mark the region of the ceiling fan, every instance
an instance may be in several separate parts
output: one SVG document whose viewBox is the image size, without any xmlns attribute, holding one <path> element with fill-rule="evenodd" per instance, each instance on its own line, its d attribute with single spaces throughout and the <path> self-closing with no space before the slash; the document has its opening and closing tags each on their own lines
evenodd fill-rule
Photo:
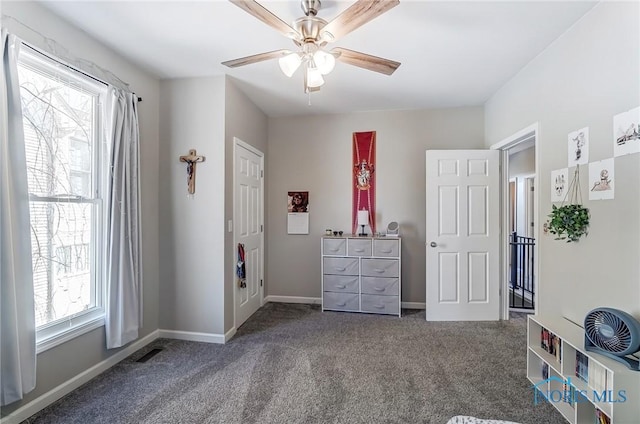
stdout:
<svg viewBox="0 0 640 424">
<path fill-rule="evenodd" d="M 258 54 L 223 62 L 222 64 L 232 68 L 277 58 L 281 69 L 286 76 L 291 77 L 296 70 L 302 66 L 304 71 L 304 89 L 306 93 L 319 91 L 324 82 L 323 76 L 331 72 L 337 60 L 347 64 L 388 75 L 391 75 L 402 63 L 335 46 L 331 51 L 324 50 L 326 45 L 337 40 L 399 4 L 399 0 L 358 0 L 330 22 L 316 16 L 321 5 L 321 0 L 301 0 L 301 6 L 305 16 L 298 19 L 290 26 L 254 0 L 229 0 L 234 4 L 292 40 L 299 49 L 294 51 L 283 49 Z"/>
</svg>

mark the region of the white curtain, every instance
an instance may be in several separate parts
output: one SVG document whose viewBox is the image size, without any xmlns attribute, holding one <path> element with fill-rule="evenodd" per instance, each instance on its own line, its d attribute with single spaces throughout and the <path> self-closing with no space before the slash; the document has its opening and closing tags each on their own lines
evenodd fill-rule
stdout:
<svg viewBox="0 0 640 424">
<path fill-rule="evenodd" d="M 1 33 L 2 48 L 2 67 L 0 75 L 0 275 L 0 362 L 1 387 L 0 404 L 5 405 L 19 400 L 35 387 L 36 369 L 35 319 L 28 186 L 20 93 L 17 71 L 17 59 L 21 42 L 14 36 L 9 34 L 3 29 Z"/>
<path fill-rule="evenodd" d="M 142 324 L 142 282 L 139 165 L 139 138 L 137 100 L 135 95 L 111 86 L 107 98 L 106 116 L 107 141 L 110 154 L 107 212 L 107 245 L 106 279 L 107 289 L 106 316 L 106 331 L 107 349 L 120 347 L 138 338 L 138 331 Z"/>
</svg>

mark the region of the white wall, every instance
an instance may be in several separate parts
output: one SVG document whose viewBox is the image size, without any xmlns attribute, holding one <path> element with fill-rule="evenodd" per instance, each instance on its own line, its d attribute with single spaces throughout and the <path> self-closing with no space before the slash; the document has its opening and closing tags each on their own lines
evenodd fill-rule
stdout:
<svg viewBox="0 0 640 424">
<path fill-rule="evenodd" d="M 222 335 L 224 328 L 224 226 L 225 136 L 225 77 L 214 77 L 165 80 L 161 81 L 160 110 L 161 152 L 160 161 L 162 172 L 160 176 L 161 191 L 160 196 L 161 257 L 160 329 Z M 186 164 L 179 161 L 179 157 L 188 154 L 189 149 L 196 149 L 198 154 L 206 157 L 205 162 L 196 165 L 196 187 L 194 196 L 188 196 Z"/>
<path fill-rule="evenodd" d="M 601 2 L 493 96 L 485 105 L 485 130 L 487 147 L 538 121 L 541 128 L 538 141 L 540 178 L 537 182 L 540 199 L 538 213 L 542 224 L 551 209 L 550 196 L 550 171 L 567 166 L 567 133 L 586 126 L 590 128 L 590 162 L 613 157 L 612 130 L 612 116 L 640 105 L 640 28 L 638 24 L 640 4 L 636 2 Z M 616 189 L 614 201 L 588 201 L 588 167 L 581 167 L 582 196 L 591 213 L 590 235 L 576 243 L 568 244 L 538 233 L 540 270 L 539 283 L 539 312 L 543 314 L 563 314 L 577 322 L 582 322 L 586 313 L 592 308 L 605 305 L 623 309 L 640 318 L 640 201 L 640 154 L 615 158 Z"/>
<path fill-rule="evenodd" d="M 225 219 L 223 225 L 233 218 L 233 150 L 234 136 L 260 150 L 265 156 L 265 167 L 268 160 L 267 155 L 267 135 L 268 125 L 267 116 L 254 104 L 248 98 L 242 91 L 238 89 L 231 79 L 227 77 L 225 88 L 225 154 L 226 158 L 225 193 Z M 236 279 L 235 273 L 237 257 L 235 247 L 233 243 L 233 233 L 225 232 L 225 283 L 224 306 L 225 310 L 224 325 L 225 332 L 231 329 L 234 323 L 234 304 L 233 291 L 237 289 L 235 283 Z M 265 223 L 267 213 L 265 209 Z M 268 235 L 265 231 L 265 240 Z"/>
<path fill-rule="evenodd" d="M 376 195 L 378 228 L 383 231 L 391 220 L 399 222 L 403 238 L 402 261 L 402 301 L 425 303 L 425 150 L 433 149 L 483 148 L 483 112 L 481 107 L 452 109 L 411 111 L 389 111 L 301 117 L 273 118 L 269 120 L 267 177 L 268 197 L 267 202 L 268 254 L 267 295 L 309 297 L 320 298 L 320 237 L 327 228 L 351 233 L 352 183 L 352 132 L 377 131 Z M 292 190 L 309 190 L 310 235 L 286 235 L 287 192 Z"/>
<path fill-rule="evenodd" d="M 516 232 L 521 236 L 527 236 L 526 219 L 526 182 L 525 178 L 521 177 L 516 179 L 516 214 L 515 218 L 516 224 Z"/>
<path fill-rule="evenodd" d="M 509 155 L 509 178 L 533 175 L 535 172 L 535 146 L 531 147 Z"/>
<path fill-rule="evenodd" d="M 526 177 L 535 174 L 535 146 L 533 146 L 509 155 L 509 177 L 516 180 L 516 214 L 515 218 L 516 226 L 516 232 L 521 236 L 529 236 L 530 232 L 527 216 L 527 197 L 529 194 L 527 191 Z"/>
<path fill-rule="evenodd" d="M 111 50 L 33 2 L 18 2 L 2 1 L 3 24 L 12 32 L 31 44 L 45 49 L 42 36 L 52 39 L 70 52 L 74 57 L 90 61 L 110 71 L 121 79 L 130 84 L 131 89 L 144 99 L 139 108 L 139 118 L 141 146 L 142 246 L 142 256 L 144 272 L 144 326 L 139 336 L 143 337 L 158 328 L 158 159 L 159 83 L 158 79 L 134 66 Z M 105 350 L 105 333 L 102 327 L 38 355 L 36 388 L 21 401 L 2 408 L 2 415 L 6 415 L 104 360 L 120 350 Z"/>
<path fill-rule="evenodd" d="M 160 224 L 163 229 L 161 243 L 161 304 L 160 329 L 221 335 L 233 328 L 233 295 L 235 276 L 235 251 L 233 247 L 233 234 L 227 231 L 227 221 L 233 219 L 233 138 L 237 137 L 266 153 L 267 147 L 267 117 L 226 76 L 165 80 L 161 81 L 161 163 L 163 170 L 161 177 L 161 213 Z M 179 156 L 187 154 L 189 149 L 196 149 L 198 153 L 206 157 L 206 161 L 197 165 L 196 192 L 193 197 L 187 196 L 185 164 L 178 161 Z"/>
</svg>

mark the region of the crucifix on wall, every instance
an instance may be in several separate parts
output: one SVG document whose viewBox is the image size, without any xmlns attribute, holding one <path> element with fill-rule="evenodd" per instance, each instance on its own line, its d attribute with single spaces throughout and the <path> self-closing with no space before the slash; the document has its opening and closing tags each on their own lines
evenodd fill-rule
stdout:
<svg viewBox="0 0 640 424">
<path fill-rule="evenodd" d="M 180 161 L 187 163 L 188 189 L 189 194 L 195 194 L 195 184 L 196 164 L 199 162 L 205 162 L 205 156 L 198 156 L 195 149 L 190 149 L 189 154 L 184 156 L 180 156 Z"/>
</svg>

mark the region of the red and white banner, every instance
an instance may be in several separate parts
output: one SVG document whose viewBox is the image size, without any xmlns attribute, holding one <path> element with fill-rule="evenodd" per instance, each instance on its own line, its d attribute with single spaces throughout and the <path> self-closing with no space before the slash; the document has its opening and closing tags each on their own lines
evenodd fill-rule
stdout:
<svg viewBox="0 0 640 424">
<path fill-rule="evenodd" d="M 358 227 L 358 211 L 367 210 L 369 215 L 369 225 L 373 234 L 376 232 L 375 213 L 375 147 L 376 131 L 358 132 L 353 133 L 353 196 L 352 219 L 352 233 L 357 234 L 362 229 Z"/>
</svg>

